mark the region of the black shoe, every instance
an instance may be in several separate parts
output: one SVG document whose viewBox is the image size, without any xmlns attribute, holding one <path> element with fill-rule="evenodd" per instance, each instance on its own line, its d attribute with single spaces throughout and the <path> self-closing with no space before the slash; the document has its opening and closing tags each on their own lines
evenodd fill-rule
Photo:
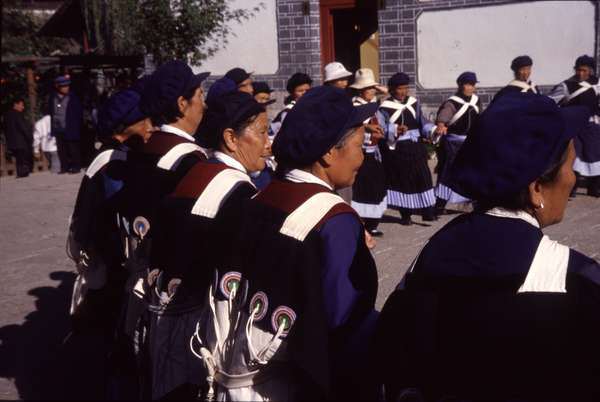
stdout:
<svg viewBox="0 0 600 402">
<path fill-rule="evenodd" d="M 402 217 L 399 222 L 401 225 L 405 226 L 409 226 L 413 223 L 410 216 L 406 217 Z"/>
<path fill-rule="evenodd" d="M 382 231 L 375 229 L 369 231 L 370 235 L 374 237 L 382 237 L 384 233 Z"/>
<path fill-rule="evenodd" d="M 422 213 L 422 217 L 423 221 L 436 221 L 438 218 L 436 214 L 436 209 L 433 207 L 429 207 L 424 209 Z"/>
<path fill-rule="evenodd" d="M 70 171 L 65 170 L 61 170 L 56 174 L 65 174 L 69 172 Z"/>
<path fill-rule="evenodd" d="M 596 189 L 588 189 L 587 194 L 589 196 L 597 198 L 600 198 L 600 190 Z"/>
<path fill-rule="evenodd" d="M 76 174 L 80 173 L 80 170 L 82 169 L 71 168 L 73 169 L 69 169 L 68 173 L 71 174 Z"/>
</svg>

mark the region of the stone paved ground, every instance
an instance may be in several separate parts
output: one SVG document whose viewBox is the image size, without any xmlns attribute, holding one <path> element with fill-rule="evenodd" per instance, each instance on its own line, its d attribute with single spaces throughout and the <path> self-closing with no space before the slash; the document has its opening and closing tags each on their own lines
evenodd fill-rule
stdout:
<svg viewBox="0 0 600 402">
<path fill-rule="evenodd" d="M 65 252 L 65 235 L 76 192 L 82 175 L 55 175 L 46 172 L 35 174 L 26 179 L 0 178 L 0 399 L 36 399 L 64 394 L 69 378 L 65 378 L 62 356 L 58 352 L 62 341 L 68 333 L 68 319 L 66 315 L 74 273 L 73 265 L 67 258 Z M 397 212 L 390 211 L 381 227 L 385 234 L 379 241 L 374 253 L 378 265 L 380 286 L 377 304 L 380 308 L 426 240 L 454 216 L 446 216 L 432 224 L 423 224 L 419 217 L 415 217 L 416 224 L 409 227 L 397 225 Z M 550 237 L 600 260 L 600 200 L 581 195 L 570 202 L 563 223 L 547 230 Z"/>
</svg>

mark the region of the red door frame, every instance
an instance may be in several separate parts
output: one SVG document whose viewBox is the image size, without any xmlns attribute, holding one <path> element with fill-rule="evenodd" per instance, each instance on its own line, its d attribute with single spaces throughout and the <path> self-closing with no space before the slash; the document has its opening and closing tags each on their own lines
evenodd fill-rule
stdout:
<svg viewBox="0 0 600 402">
<path fill-rule="evenodd" d="M 320 12 L 321 44 L 321 60 L 322 68 L 327 64 L 335 60 L 334 30 L 333 29 L 333 17 L 330 11 L 337 9 L 341 9 L 354 8 L 356 5 L 356 0 L 320 0 Z"/>
</svg>

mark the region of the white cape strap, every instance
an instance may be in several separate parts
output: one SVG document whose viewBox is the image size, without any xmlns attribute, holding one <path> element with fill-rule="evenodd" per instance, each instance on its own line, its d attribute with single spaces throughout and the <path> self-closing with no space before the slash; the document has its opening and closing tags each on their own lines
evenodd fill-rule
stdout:
<svg viewBox="0 0 600 402">
<path fill-rule="evenodd" d="M 250 177 L 246 174 L 236 169 L 225 169 L 217 174 L 209 183 L 196 201 L 191 211 L 192 214 L 213 219 L 217 214 L 223 202 L 239 184 L 246 182 L 252 185 Z"/>
<path fill-rule="evenodd" d="M 594 86 L 589 83 L 585 81 L 583 81 L 579 83 L 580 88 L 568 95 L 563 99 L 563 103 L 567 103 L 588 90 L 594 88 Z"/>
<path fill-rule="evenodd" d="M 540 242 L 524 282 L 519 289 L 517 293 L 532 292 L 543 292 L 566 293 L 566 280 L 570 251 L 568 247 L 551 240 L 545 234 Z"/>
<path fill-rule="evenodd" d="M 395 123 L 401 115 L 404 110 L 407 108 L 416 120 L 416 112 L 413 106 L 417 101 L 414 97 L 409 97 L 406 103 L 407 104 L 403 104 L 395 101 L 387 100 L 382 103 L 380 107 L 383 108 L 387 108 L 396 110 L 391 116 L 389 120 L 390 123 Z"/>
<path fill-rule="evenodd" d="M 123 161 L 127 160 L 127 153 L 123 151 L 117 150 L 106 150 L 97 155 L 93 162 L 89 166 L 86 172 L 87 177 L 91 178 L 108 163 L 113 160 L 119 160 Z"/>
<path fill-rule="evenodd" d="M 368 102 L 362 98 L 358 96 L 355 96 L 352 101 L 353 101 L 353 105 L 356 106 L 364 105 L 368 104 Z"/>
<path fill-rule="evenodd" d="M 345 202 L 339 195 L 327 192 L 322 192 L 314 195 L 307 200 L 291 213 L 284 222 L 280 230 L 281 234 L 303 241 L 310 232 L 334 206 Z"/>
<path fill-rule="evenodd" d="M 476 112 L 479 113 L 479 107 L 476 105 L 479 99 L 477 95 L 472 95 L 471 100 L 468 102 L 457 96 L 451 96 L 449 99 L 457 102 L 462 104 L 461 108 L 456 112 L 447 125 L 449 126 L 453 124 L 461 118 L 465 114 L 469 107 L 473 107 Z"/>
<path fill-rule="evenodd" d="M 185 155 L 189 154 L 196 151 L 202 152 L 206 156 L 208 157 L 205 151 L 199 146 L 194 143 L 187 142 L 176 145 L 172 148 L 164 155 L 161 158 L 157 164 L 157 167 L 166 170 L 172 170 L 176 168 L 179 164 Z"/>
<path fill-rule="evenodd" d="M 530 90 L 534 93 L 538 93 L 533 82 L 528 83 L 518 80 L 513 80 L 507 84 L 509 85 L 507 86 L 513 86 L 521 88 L 521 93 L 525 93 L 529 90 Z"/>
</svg>

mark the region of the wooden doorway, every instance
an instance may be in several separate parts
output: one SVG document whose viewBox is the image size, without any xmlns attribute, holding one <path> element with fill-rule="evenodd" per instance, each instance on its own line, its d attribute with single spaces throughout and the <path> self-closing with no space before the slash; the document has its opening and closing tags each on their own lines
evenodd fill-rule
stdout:
<svg viewBox="0 0 600 402">
<path fill-rule="evenodd" d="M 332 61 L 340 61 L 350 72 L 361 68 L 367 67 L 372 69 L 378 80 L 379 70 L 379 58 L 377 0 L 320 0 L 322 65 L 323 66 Z"/>
</svg>

